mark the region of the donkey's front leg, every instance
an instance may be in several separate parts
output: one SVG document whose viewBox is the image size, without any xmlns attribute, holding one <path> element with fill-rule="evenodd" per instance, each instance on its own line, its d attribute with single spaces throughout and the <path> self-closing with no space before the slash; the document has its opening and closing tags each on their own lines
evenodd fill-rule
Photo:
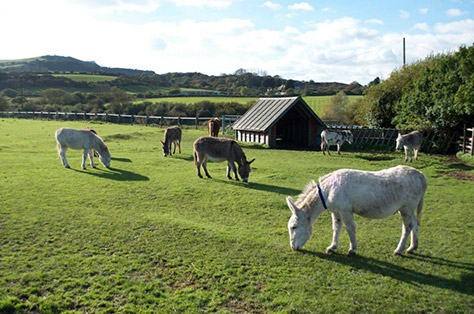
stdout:
<svg viewBox="0 0 474 314">
<path fill-rule="evenodd" d="M 93 168 L 97 168 L 96 167 L 93 160 L 94 155 L 94 151 L 91 149 L 90 151 L 89 149 L 88 155 L 91 167 Z"/>
<path fill-rule="evenodd" d="M 353 214 L 354 213 L 350 212 L 348 213 L 344 213 L 341 217 L 344 224 L 348 233 L 350 241 L 350 247 L 348 251 L 349 256 L 350 255 L 355 255 L 356 253 L 357 248 L 356 231 L 356 227 L 354 221 Z"/>
<path fill-rule="evenodd" d="M 420 149 L 414 149 L 414 156 L 416 162 L 418 158 L 418 150 Z"/>
<path fill-rule="evenodd" d="M 395 255 L 401 255 L 406 245 L 407 240 L 410 233 L 416 229 L 416 240 L 415 237 L 415 231 L 413 234 L 413 239 L 410 247 L 408 251 L 411 253 L 415 250 L 418 244 L 418 240 L 417 238 L 418 232 L 417 223 L 415 217 L 408 215 L 402 213 L 402 218 L 403 222 L 402 229 L 402 233 L 399 244 L 394 252 Z"/>
<path fill-rule="evenodd" d="M 234 172 L 235 178 L 238 182 L 239 180 L 239 179 L 236 168 L 234 162 L 229 160 L 228 162 L 227 169 L 227 176 L 230 180 L 231 179 L 233 178 L 230 176 L 230 168 Z"/>
<path fill-rule="evenodd" d="M 333 226 L 332 224 L 333 232 L 333 239 L 331 245 L 326 249 L 326 253 L 335 252 L 339 244 L 340 236 L 342 229 L 342 221 L 339 215 L 340 214 L 332 213 L 332 218 Z"/>
<path fill-rule="evenodd" d="M 408 150 L 406 146 L 404 146 L 405 156 L 405 162 L 409 161 L 408 160 Z"/>
</svg>

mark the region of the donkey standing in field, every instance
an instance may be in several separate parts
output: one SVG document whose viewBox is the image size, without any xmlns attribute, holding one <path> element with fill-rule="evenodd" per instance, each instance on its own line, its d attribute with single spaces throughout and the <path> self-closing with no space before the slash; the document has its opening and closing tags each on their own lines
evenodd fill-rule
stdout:
<svg viewBox="0 0 474 314">
<path fill-rule="evenodd" d="M 336 131 L 324 130 L 321 134 L 321 149 L 323 153 L 324 156 L 327 149 L 328 155 L 330 155 L 329 149 L 330 145 L 337 145 L 337 153 L 340 154 L 340 149 L 343 143 L 346 141 L 350 144 L 352 144 L 353 140 L 353 135 L 350 131 L 344 130 L 346 131 Z"/>
<path fill-rule="evenodd" d="M 107 168 L 109 168 L 111 159 L 110 153 L 107 147 L 101 138 L 89 130 L 78 130 L 70 128 L 60 128 L 55 133 L 57 144 L 57 149 L 63 165 L 67 168 L 70 168 L 66 158 L 66 151 L 68 148 L 75 149 L 83 149 L 82 169 L 86 169 L 85 164 L 88 155 L 91 167 L 95 168 L 93 157 L 94 151 L 98 152 L 100 162 Z"/>
<path fill-rule="evenodd" d="M 175 154 L 177 145 L 179 148 L 179 153 L 181 153 L 181 149 L 180 144 L 182 136 L 182 131 L 179 127 L 175 126 L 166 129 L 164 133 L 164 141 L 165 142 L 161 141 L 164 154 L 164 158 L 168 155 L 170 155 Z M 174 149 L 172 154 L 171 152 L 171 145 L 174 144 Z"/>
<path fill-rule="evenodd" d="M 422 134 L 418 131 L 416 130 L 408 134 L 404 135 L 402 135 L 399 131 L 396 141 L 396 150 L 401 150 L 403 146 L 405 153 L 405 162 L 409 161 L 408 160 L 408 155 L 410 155 L 410 162 L 412 162 L 412 149 L 414 152 L 415 160 L 417 160 L 418 154 L 418 152 L 421 146 L 422 142 Z"/>
<path fill-rule="evenodd" d="M 198 176 L 202 178 L 200 170 L 201 164 L 207 177 L 211 179 L 211 177 L 207 170 L 207 160 L 219 162 L 226 160 L 227 162 L 227 177 L 231 180 L 230 169 L 234 170 L 235 180 L 239 181 L 236 168 L 234 163 L 238 163 L 238 171 L 243 181 L 247 182 L 251 170 L 250 165 L 255 159 L 248 161 L 241 147 L 234 140 L 227 138 L 205 137 L 199 137 L 193 144 L 194 149 L 193 154 Z"/>
<path fill-rule="evenodd" d="M 209 120 L 208 119 L 207 126 L 208 132 L 208 136 L 218 137 L 219 130 L 221 126 L 221 120 L 217 118 L 213 118 Z"/>
<path fill-rule="evenodd" d="M 405 247 L 408 236 L 411 232 L 411 244 L 406 253 L 413 253 L 418 248 L 418 228 L 421 217 L 424 196 L 427 186 L 427 182 L 423 174 L 414 168 L 406 166 L 399 166 L 375 172 L 344 169 L 338 170 L 320 178 L 318 184 L 312 180 L 306 187 L 296 202 L 289 195 L 286 199 L 287 204 L 292 213 L 288 223 L 291 249 L 300 250 L 312 235 L 312 227 L 319 215 L 327 209 L 331 212 L 333 225 L 333 239 L 331 245 L 326 249 L 326 253 L 333 252 L 337 249 L 343 223 L 349 235 L 350 241 L 349 255 L 354 255 L 357 249 L 356 232 L 353 215 L 354 213 L 367 218 L 386 218 L 399 211 L 402 217 L 403 225 L 401 239 L 394 253 L 398 255 L 402 253 Z"/>
</svg>

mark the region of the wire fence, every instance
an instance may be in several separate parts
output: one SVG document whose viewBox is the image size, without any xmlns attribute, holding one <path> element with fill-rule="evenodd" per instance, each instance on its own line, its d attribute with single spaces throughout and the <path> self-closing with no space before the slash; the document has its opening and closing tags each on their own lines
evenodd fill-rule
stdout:
<svg viewBox="0 0 474 314">
<path fill-rule="evenodd" d="M 135 124 L 165 127 L 173 125 L 194 127 L 197 128 L 207 128 L 207 121 L 214 117 L 184 117 L 162 116 L 134 115 L 121 114 L 103 113 L 88 113 L 66 112 L 23 111 L 0 111 L 0 116 L 4 117 L 32 119 L 49 120 L 72 121 L 95 121 L 122 124 Z M 222 132 L 229 132 L 233 123 L 241 116 L 235 115 L 224 115 L 221 117 L 222 125 Z"/>
</svg>

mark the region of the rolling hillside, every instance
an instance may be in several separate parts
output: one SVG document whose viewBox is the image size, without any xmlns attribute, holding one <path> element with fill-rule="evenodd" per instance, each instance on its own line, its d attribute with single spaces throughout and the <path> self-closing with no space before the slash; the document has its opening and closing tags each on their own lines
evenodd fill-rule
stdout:
<svg viewBox="0 0 474 314">
<path fill-rule="evenodd" d="M 24 59 L 10 60 L 0 60 L 0 71 L 5 72 L 30 72 L 34 73 L 57 72 L 67 72 L 90 73 L 103 73 L 119 75 L 124 75 L 147 74 L 149 75 L 156 74 L 152 71 L 145 71 L 133 69 L 103 67 L 92 61 L 84 61 L 70 57 L 56 56 L 43 56 L 41 57 Z"/>
</svg>

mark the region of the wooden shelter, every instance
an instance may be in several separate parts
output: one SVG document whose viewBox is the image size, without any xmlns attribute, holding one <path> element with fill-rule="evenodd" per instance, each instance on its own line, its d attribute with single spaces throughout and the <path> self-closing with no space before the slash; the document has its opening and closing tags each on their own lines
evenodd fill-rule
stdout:
<svg viewBox="0 0 474 314">
<path fill-rule="evenodd" d="M 321 144 L 321 139 L 320 134 L 327 127 L 322 121 L 299 95 L 295 97 L 261 98 L 238 120 L 234 123 L 233 128 L 236 134 L 236 139 L 240 141 L 264 144 L 271 148 L 304 149 L 313 149 L 317 147 Z"/>
</svg>

